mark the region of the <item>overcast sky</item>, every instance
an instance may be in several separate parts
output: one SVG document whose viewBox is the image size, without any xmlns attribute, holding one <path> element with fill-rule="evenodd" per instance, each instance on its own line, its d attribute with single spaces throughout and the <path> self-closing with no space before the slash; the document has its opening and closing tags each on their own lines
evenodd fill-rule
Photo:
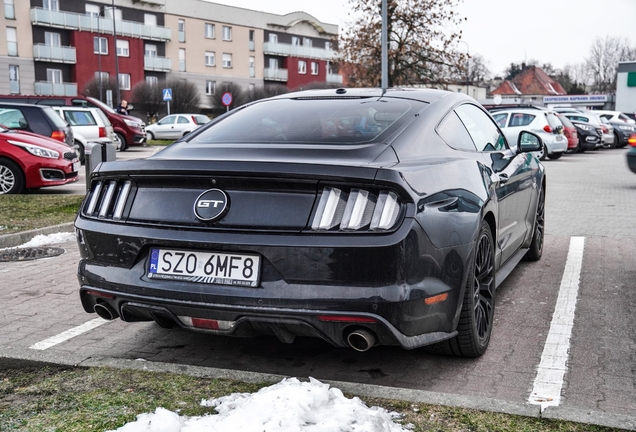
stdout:
<svg viewBox="0 0 636 432">
<path fill-rule="evenodd" d="M 535 59 L 542 63 L 550 63 L 557 68 L 583 61 L 596 37 L 616 36 L 627 38 L 632 45 L 636 45 L 636 0 L 606 0 L 594 2 L 585 2 L 581 0 L 535 0 L 523 2 L 508 0 L 465 0 L 458 8 L 458 12 L 467 18 L 461 28 L 471 54 L 482 54 L 493 74 L 501 73 L 512 62 L 520 63 L 525 60 Z M 217 0 L 214 2 L 279 14 L 284 14 L 299 10 L 305 11 L 323 22 L 344 26 L 350 21 L 348 0 Z M 459 44 L 459 50 L 466 50 L 466 44 Z"/>
</svg>

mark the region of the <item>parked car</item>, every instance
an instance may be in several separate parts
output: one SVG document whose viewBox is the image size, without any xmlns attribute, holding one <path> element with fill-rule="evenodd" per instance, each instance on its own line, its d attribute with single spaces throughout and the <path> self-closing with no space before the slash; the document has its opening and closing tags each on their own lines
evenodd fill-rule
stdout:
<svg viewBox="0 0 636 432">
<path fill-rule="evenodd" d="M 579 139 L 579 143 L 578 152 L 584 152 L 588 150 L 593 150 L 602 145 L 602 132 L 600 128 L 596 128 L 592 125 L 588 123 L 584 122 L 579 122 L 575 120 L 571 120 L 571 122 L 576 128 Z"/>
<path fill-rule="evenodd" d="M 276 335 L 283 342 L 292 342 L 297 335 L 320 337 L 334 345 L 364 351 L 376 345 L 395 345 L 410 349 L 427 345 L 458 356 L 475 357 L 484 353 L 491 337 L 497 287 L 521 259 L 539 260 L 544 246 L 545 168 L 531 153 L 543 148 L 539 135 L 523 130 L 512 148 L 492 118 L 475 100 L 462 94 L 430 89 L 338 89 L 292 93 L 257 101 L 205 125 L 147 159 L 102 163 L 89 180 L 90 190 L 75 222 L 81 259 L 79 266 L 80 296 L 84 309 L 107 319 L 119 318 L 129 322 L 154 320 L 164 327 L 174 326 L 226 336 Z M 366 118 L 364 133 L 352 133 L 350 118 Z"/>
<path fill-rule="evenodd" d="M 632 125 L 636 124 L 635 120 L 622 113 L 618 111 L 598 110 L 593 110 L 593 112 L 597 114 L 601 117 L 606 119 L 610 121 L 610 122 L 621 121 Z"/>
<path fill-rule="evenodd" d="M 636 173 L 636 134 L 631 136 L 628 140 L 630 147 L 628 151 L 626 156 L 629 169 L 634 173 Z"/>
<path fill-rule="evenodd" d="M 44 106 L 37 106 L 19 103 L 0 103 L 0 124 L 10 129 L 22 130 L 51 138 L 60 142 L 64 143 L 70 147 L 74 147 L 74 139 L 73 132 L 68 123 L 59 117 L 50 107 Z"/>
<path fill-rule="evenodd" d="M 85 154 L 85 147 L 88 142 L 95 142 L 113 144 L 115 147 L 120 144 L 106 115 L 100 109 L 96 108 L 64 107 L 53 107 L 53 110 L 57 112 L 71 127 L 73 131 L 75 142 L 77 148 L 80 161 L 84 164 Z"/>
<path fill-rule="evenodd" d="M 116 149 L 122 151 L 131 146 L 143 145 L 145 142 L 145 125 L 144 121 L 134 116 L 118 114 L 110 107 L 97 99 L 91 97 L 77 96 L 72 97 L 56 96 L 14 95 L 0 95 L 0 102 L 7 102 L 18 101 L 31 104 L 54 106 L 69 106 L 92 107 L 101 109 L 108 118 L 112 125 L 120 143 Z"/>
<path fill-rule="evenodd" d="M 575 113 L 565 112 L 567 113 L 563 113 L 571 122 L 575 123 L 584 124 L 588 125 L 593 128 L 596 133 L 600 138 L 599 142 L 595 146 L 596 149 L 603 147 L 606 138 L 606 134 L 600 121 L 596 116 L 587 115 L 581 112 Z M 612 138 L 613 141 L 613 135 Z"/>
<path fill-rule="evenodd" d="M 546 156 L 551 159 L 559 159 L 568 149 L 568 141 L 563 133 L 563 126 L 553 111 L 523 108 L 522 109 L 500 110 L 492 113 L 493 118 L 502 129 L 508 142 L 516 142 L 521 131 L 526 130 L 530 131 L 540 136 L 545 146 L 545 150 L 538 156 L 543 160 Z"/>
<path fill-rule="evenodd" d="M 148 125 L 146 128 L 146 140 L 163 139 L 171 139 L 175 140 L 180 138 L 210 121 L 207 116 L 198 114 L 175 114 L 164 117 L 156 123 Z"/>
<path fill-rule="evenodd" d="M 615 139 L 616 146 L 621 148 L 628 145 L 628 141 L 632 134 L 636 133 L 636 125 L 628 123 L 618 120 L 609 120 L 609 121 L 613 128 Z"/>
<path fill-rule="evenodd" d="M 568 152 L 577 152 L 579 149 L 579 138 L 578 133 L 576 127 L 572 124 L 568 118 L 561 114 L 555 112 L 555 114 L 563 126 L 563 132 L 568 141 Z"/>
<path fill-rule="evenodd" d="M 57 186 L 77 181 L 79 176 L 80 163 L 76 153 L 64 143 L 35 134 L 18 130 L 13 130 L 0 126 L 0 194 L 19 194 L 28 189 L 35 189 L 50 186 Z"/>
</svg>

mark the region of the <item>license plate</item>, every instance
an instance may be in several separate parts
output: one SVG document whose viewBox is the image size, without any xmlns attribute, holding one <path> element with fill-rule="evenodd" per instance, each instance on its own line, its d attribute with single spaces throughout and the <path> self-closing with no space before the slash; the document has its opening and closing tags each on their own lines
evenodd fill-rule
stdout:
<svg viewBox="0 0 636 432">
<path fill-rule="evenodd" d="M 257 287 L 260 279 L 260 255 L 231 254 L 215 252 L 189 251 L 152 248 L 150 254 L 148 277 L 154 279 L 168 279 L 213 284 L 219 284 L 252 287 Z"/>
<path fill-rule="evenodd" d="M 77 161 L 78 162 L 73 162 L 73 172 L 79 172 L 81 166 L 81 162 Z"/>
<path fill-rule="evenodd" d="M 556 140 L 557 141 L 563 141 L 564 139 L 564 137 L 560 135 L 557 135 Z"/>
</svg>

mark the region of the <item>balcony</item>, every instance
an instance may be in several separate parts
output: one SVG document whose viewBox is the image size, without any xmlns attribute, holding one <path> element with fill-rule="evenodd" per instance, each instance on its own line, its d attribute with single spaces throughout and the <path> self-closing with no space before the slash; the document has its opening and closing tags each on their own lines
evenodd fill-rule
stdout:
<svg viewBox="0 0 636 432">
<path fill-rule="evenodd" d="M 282 81 L 286 82 L 288 79 L 288 69 L 278 69 L 264 68 L 264 80 L 277 81 Z"/>
<path fill-rule="evenodd" d="M 326 78 L 326 82 L 328 83 L 341 84 L 343 83 L 343 78 L 341 75 L 335 74 L 327 74 Z"/>
<path fill-rule="evenodd" d="M 172 70 L 171 62 L 171 58 L 152 56 L 144 56 L 144 70 L 150 71 L 169 72 Z"/>
<path fill-rule="evenodd" d="M 67 63 L 76 64 L 76 49 L 72 47 L 53 46 L 42 44 L 33 44 L 33 56 L 35 61 L 42 61 L 62 63 Z"/>
<path fill-rule="evenodd" d="M 329 49 L 304 46 L 269 42 L 264 42 L 264 53 L 270 55 L 289 56 L 325 60 L 330 60 L 337 56 L 334 50 Z"/>
<path fill-rule="evenodd" d="M 57 96 L 77 96 L 77 83 L 55 83 L 44 81 L 35 82 L 35 91 L 36 95 Z"/>
<path fill-rule="evenodd" d="M 66 12 L 54 11 L 36 7 L 31 9 L 31 21 L 33 25 L 37 25 L 84 31 L 97 32 L 109 34 L 113 34 L 113 20 L 110 18 L 105 18 Z M 117 35 L 121 36 L 152 40 L 165 41 L 171 40 L 171 29 L 166 27 L 146 25 L 142 23 L 122 20 L 116 20 L 115 24 Z"/>
<path fill-rule="evenodd" d="M 10 87 L 10 94 L 19 94 L 20 92 L 20 82 L 16 80 L 11 80 L 9 81 Z"/>
</svg>

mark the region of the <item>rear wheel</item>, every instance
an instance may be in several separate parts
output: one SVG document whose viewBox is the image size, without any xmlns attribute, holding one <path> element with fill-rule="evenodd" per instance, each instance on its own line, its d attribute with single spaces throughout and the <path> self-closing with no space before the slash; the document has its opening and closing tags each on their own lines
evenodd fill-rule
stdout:
<svg viewBox="0 0 636 432">
<path fill-rule="evenodd" d="M 541 259 L 543 249 L 545 229 L 545 190 L 542 188 L 537 205 L 534 229 L 532 241 L 528 252 L 525 254 L 524 259 L 530 261 L 537 261 Z"/>
<path fill-rule="evenodd" d="M 560 153 L 553 153 L 548 155 L 548 158 L 552 160 L 556 160 L 562 157 L 563 153 L 562 152 Z"/>
<path fill-rule="evenodd" d="M 24 192 L 25 182 L 24 174 L 18 165 L 7 159 L 0 159 L 0 194 L 18 194 Z"/>
<path fill-rule="evenodd" d="M 146 131 L 146 140 L 147 142 L 151 140 L 155 140 L 155 138 L 154 134 L 150 131 Z"/>
<path fill-rule="evenodd" d="M 496 292 L 494 261 L 494 242 L 490 227 L 486 222 L 482 221 L 480 232 L 473 256 L 472 270 L 468 277 L 464 295 L 462 309 L 457 329 L 458 333 L 455 338 L 430 346 L 429 351 L 464 357 L 478 357 L 485 353 L 488 346 L 493 326 Z"/>
<path fill-rule="evenodd" d="M 82 165 L 83 164 L 85 163 L 85 150 L 84 146 L 81 142 L 77 141 L 75 141 L 78 151 L 78 157 Z"/>
<path fill-rule="evenodd" d="M 119 142 L 119 145 L 117 149 L 119 151 L 125 151 L 128 147 L 125 136 L 122 134 L 118 132 L 115 132 L 115 134 Z"/>
</svg>

